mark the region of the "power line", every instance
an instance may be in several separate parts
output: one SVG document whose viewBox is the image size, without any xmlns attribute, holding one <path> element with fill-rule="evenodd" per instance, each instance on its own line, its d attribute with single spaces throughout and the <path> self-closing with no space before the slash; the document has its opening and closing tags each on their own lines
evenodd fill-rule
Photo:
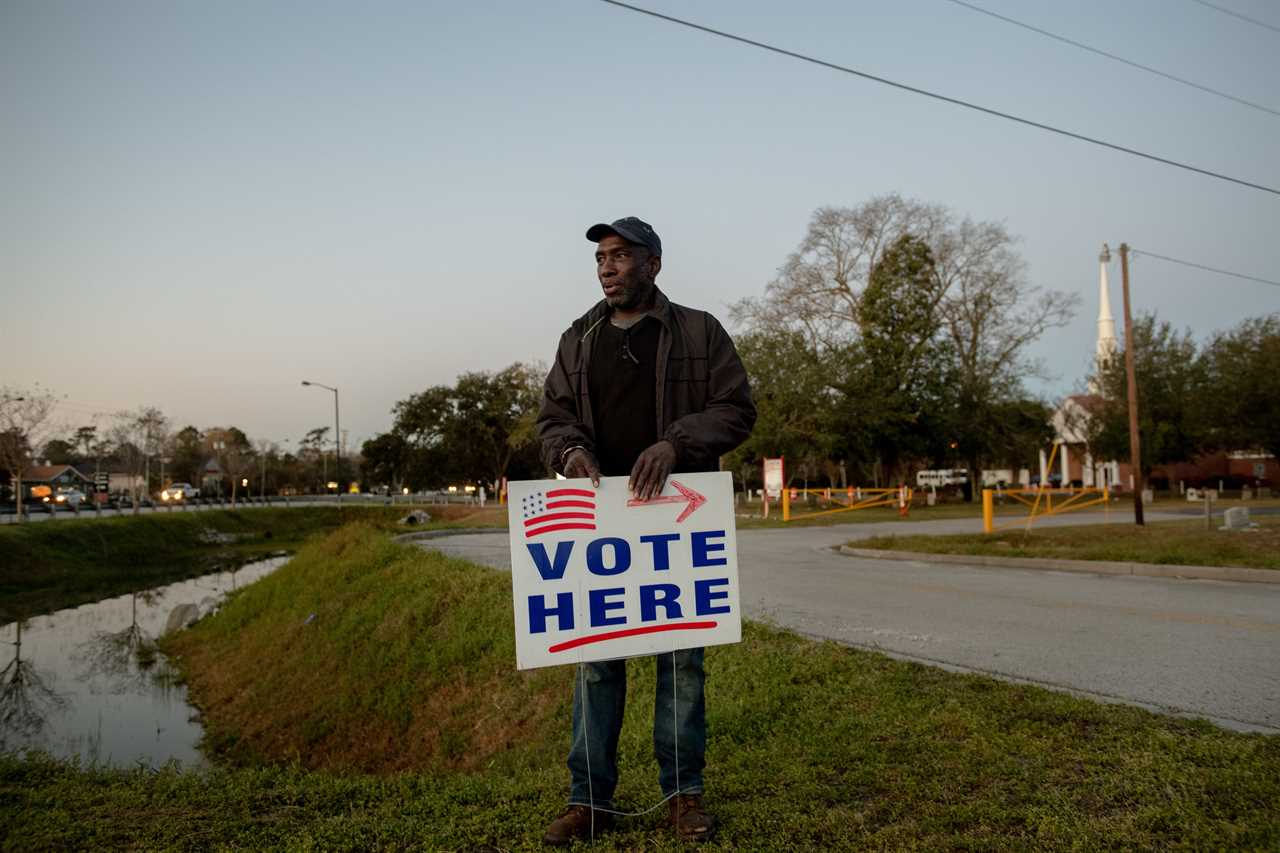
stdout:
<svg viewBox="0 0 1280 853">
<path fill-rule="evenodd" d="M 1120 56 L 994 12 L 963 0 L 949 0 L 947 1 L 979 13 L 1075 47 L 1129 66 L 1202 91 L 1280 117 L 1280 111 L 1146 65 L 1125 58 Z"/>
<path fill-rule="evenodd" d="M 1213 9 L 1222 13 L 1270 30 L 1280 33 L 1280 27 L 1247 16 L 1222 6 L 1203 0 L 1192 0 L 1203 6 Z"/>
<path fill-rule="evenodd" d="M 917 94 L 1106 148 L 1280 196 L 1280 190 L 1144 152 L 1031 120 L 955 98 L 939 94 L 765 43 L 615 0 L 598 0 L 604 3 L 696 30 L 826 68 L 866 79 Z"/>
<path fill-rule="evenodd" d="M 1131 249 L 1131 254 L 1156 258 L 1161 260 L 1219 274 L 1246 280 L 1280 287 L 1280 281 L 1271 280 L 1234 272 L 1179 259 L 1138 249 Z"/>
</svg>

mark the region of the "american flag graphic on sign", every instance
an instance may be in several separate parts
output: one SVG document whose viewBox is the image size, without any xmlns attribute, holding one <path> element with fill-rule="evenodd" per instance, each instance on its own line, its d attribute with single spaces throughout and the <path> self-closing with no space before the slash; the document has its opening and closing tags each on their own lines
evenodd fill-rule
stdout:
<svg viewBox="0 0 1280 853">
<path fill-rule="evenodd" d="M 570 488 L 556 488 L 526 496 L 522 500 L 522 510 L 525 540 L 541 534 L 570 530 L 595 530 L 595 494 L 591 490 Z"/>
</svg>

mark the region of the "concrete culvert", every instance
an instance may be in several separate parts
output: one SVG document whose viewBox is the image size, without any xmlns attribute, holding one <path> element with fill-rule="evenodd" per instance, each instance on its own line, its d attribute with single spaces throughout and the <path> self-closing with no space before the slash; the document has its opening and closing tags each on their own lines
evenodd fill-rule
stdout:
<svg viewBox="0 0 1280 853">
<path fill-rule="evenodd" d="M 431 517 L 426 511 L 420 510 L 416 510 L 411 512 L 401 519 L 399 523 L 403 525 L 413 525 L 426 524 L 431 521 Z"/>
</svg>

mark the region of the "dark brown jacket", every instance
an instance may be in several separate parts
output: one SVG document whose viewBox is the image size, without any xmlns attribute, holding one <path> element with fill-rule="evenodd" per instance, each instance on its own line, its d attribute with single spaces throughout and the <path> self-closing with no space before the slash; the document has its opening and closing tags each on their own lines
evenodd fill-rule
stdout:
<svg viewBox="0 0 1280 853">
<path fill-rule="evenodd" d="M 677 453 L 675 472 L 717 471 L 719 457 L 739 446 L 749 435 L 756 419 L 746 371 L 728 334 L 711 314 L 671 302 L 658 290 L 651 315 L 661 323 L 656 370 L 656 402 L 657 436 L 671 442 Z M 562 455 L 566 449 L 579 444 L 595 454 L 595 439 L 588 376 L 594 334 L 612 311 L 603 299 L 562 334 L 553 366 L 547 378 L 537 424 L 545 464 L 553 471 L 563 473 Z"/>
</svg>

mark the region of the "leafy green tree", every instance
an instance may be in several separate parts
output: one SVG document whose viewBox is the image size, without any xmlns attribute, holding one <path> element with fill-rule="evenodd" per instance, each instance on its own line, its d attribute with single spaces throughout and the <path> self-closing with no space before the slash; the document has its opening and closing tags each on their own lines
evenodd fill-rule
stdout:
<svg viewBox="0 0 1280 853">
<path fill-rule="evenodd" d="M 436 488 L 444 485 L 455 476 L 457 459 L 448 450 L 448 431 L 452 413 L 451 388 L 438 384 L 395 404 L 392 411 L 395 416 L 392 432 L 403 440 L 407 447 L 408 458 L 405 464 L 405 480 L 413 489 Z"/>
<path fill-rule="evenodd" d="M 545 372 L 524 364 L 516 363 L 496 373 L 474 372 L 460 376 L 452 394 L 453 409 L 447 432 L 451 452 L 457 456 L 468 479 L 483 479 L 494 483 L 506 474 L 511 463 L 521 449 L 534 449 L 534 432 L 525 425 L 536 414 L 541 400 Z"/>
<path fill-rule="evenodd" d="M 1213 444 L 1218 448 L 1238 450 L 1261 449 L 1280 458 L 1280 312 L 1268 316 L 1246 319 L 1232 330 L 1214 335 L 1204 349 L 1206 393 L 1206 408 L 1213 415 L 1207 427 Z"/>
<path fill-rule="evenodd" d="M 930 248 L 919 238 L 903 234 L 886 250 L 870 276 L 857 309 L 861 341 L 844 389 L 851 420 L 859 421 L 887 485 L 903 480 L 900 461 L 927 455 L 932 441 L 940 435 L 951 369 L 951 348 L 942 336 L 940 305 L 943 296 Z"/>
<path fill-rule="evenodd" d="M 62 465 L 73 464 L 78 461 L 75 445 L 64 439 L 56 438 L 46 442 L 41 453 L 41 459 L 56 465 Z"/>
<path fill-rule="evenodd" d="M 172 445 L 172 461 L 170 465 L 173 481 L 190 483 L 199 488 L 202 484 L 204 466 L 211 454 L 206 449 L 204 437 L 200 431 L 189 424 L 174 434 Z"/>
<path fill-rule="evenodd" d="M 309 470 L 308 480 L 310 489 L 322 494 L 326 492 L 329 475 L 328 463 L 330 442 L 327 438 L 330 427 L 325 426 L 310 429 L 299 442 L 300 457 L 306 464 Z"/>
<path fill-rule="evenodd" d="M 455 479 L 493 483 L 503 477 L 532 477 L 544 475 L 538 456 L 534 423 L 541 398 L 545 369 L 537 364 L 516 363 L 498 372 L 475 372 L 462 374 L 454 386 L 436 385 L 397 403 L 392 411 L 396 418 L 391 432 L 403 440 L 409 460 L 404 464 L 406 480 L 416 488 L 438 486 Z"/>
<path fill-rule="evenodd" d="M 73 443 L 80 451 L 80 458 L 88 460 L 94 456 L 93 449 L 97 439 L 97 425 L 84 425 L 77 428 L 73 439 Z"/>
<path fill-rule="evenodd" d="M 825 364 L 821 353 L 799 333 L 780 329 L 772 331 L 756 331 L 737 337 L 736 345 L 749 377 L 758 414 L 751 437 L 725 459 L 727 469 L 737 473 L 745 487 L 760 477 L 759 465 L 762 458 L 782 455 L 787 461 L 787 471 L 791 480 L 803 465 L 830 458 L 839 439 L 835 429 L 834 392 L 830 382 L 831 365 Z"/>
<path fill-rule="evenodd" d="M 394 491 L 398 491 L 404 481 L 412 456 L 411 447 L 404 437 L 394 432 L 387 432 L 379 435 L 364 442 L 361 449 L 363 459 L 362 476 L 370 485 L 387 485 Z"/>
<path fill-rule="evenodd" d="M 1153 313 L 1137 316 L 1133 322 L 1133 348 L 1138 401 L 1138 420 L 1141 451 L 1140 469 L 1145 478 L 1155 466 L 1190 461 L 1210 447 L 1213 442 L 1209 419 L 1217 417 L 1209 410 L 1208 365 L 1188 331 L 1176 333 L 1167 322 L 1158 322 Z M 1094 380 L 1104 400 L 1089 425 L 1090 445 L 1096 455 L 1130 462 L 1129 423 L 1125 358 L 1123 349 L 1102 368 Z"/>
<path fill-rule="evenodd" d="M 1039 451 L 1051 443 L 1055 435 L 1051 421 L 1052 409 L 1044 401 L 1029 397 L 998 401 L 992 408 L 992 422 L 988 425 L 984 447 L 985 467 L 993 467 L 1002 461 L 1035 459 Z M 977 483 L 971 476 L 971 483 Z"/>
</svg>

